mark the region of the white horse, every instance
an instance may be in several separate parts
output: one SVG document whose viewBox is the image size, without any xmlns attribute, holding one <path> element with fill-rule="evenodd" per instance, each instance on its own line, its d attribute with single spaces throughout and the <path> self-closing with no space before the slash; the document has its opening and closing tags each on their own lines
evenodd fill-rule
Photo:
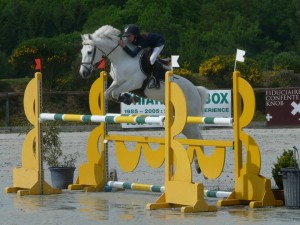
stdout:
<svg viewBox="0 0 300 225">
<path fill-rule="evenodd" d="M 140 62 L 143 51 L 133 58 L 126 53 L 118 43 L 120 39 L 120 31 L 117 29 L 109 25 L 104 25 L 92 34 L 88 34 L 82 35 L 83 43 L 82 41 L 83 47 L 81 51 L 82 55 L 82 61 L 80 69 L 80 74 L 83 78 L 87 78 L 98 65 L 102 58 L 105 57 L 109 59 L 111 63 L 111 69 L 110 74 L 113 79 L 113 81 L 109 88 L 105 91 L 105 100 L 116 100 L 120 101 L 127 100 L 132 95 L 124 94 L 125 93 L 133 91 L 142 87 L 143 83 L 147 77 L 143 72 L 140 66 Z M 204 112 L 204 105 L 207 98 L 207 90 L 203 87 L 196 87 L 188 80 L 183 77 L 175 75 L 174 81 L 180 86 L 187 100 L 188 116 L 203 116 Z M 147 98 L 157 100 L 164 103 L 165 99 L 165 86 L 163 81 L 160 81 L 160 89 L 145 87 L 144 93 Z M 198 124 L 187 124 L 182 133 L 188 138 L 193 139 L 202 139 L 201 130 Z M 201 171 L 196 163 L 196 168 L 199 173 Z M 129 99 L 132 103 L 135 99 Z"/>
</svg>

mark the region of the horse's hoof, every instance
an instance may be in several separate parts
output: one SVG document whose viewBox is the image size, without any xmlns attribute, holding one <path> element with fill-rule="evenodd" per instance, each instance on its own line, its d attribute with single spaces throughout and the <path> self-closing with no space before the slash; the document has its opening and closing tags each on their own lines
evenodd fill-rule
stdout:
<svg viewBox="0 0 300 225">
<path fill-rule="evenodd" d="M 201 174 L 202 171 L 201 170 L 199 166 L 198 168 L 196 168 L 197 173 L 200 174 Z"/>
<path fill-rule="evenodd" d="M 132 103 L 136 103 L 140 102 L 140 97 L 134 95 L 132 98 Z"/>
<path fill-rule="evenodd" d="M 118 181 L 117 174 L 117 173 L 116 169 L 111 169 L 109 172 L 109 179 L 107 180 L 112 181 Z"/>
<path fill-rule="evenodd" d="M 123 103 L 127 105 L 131 105 L 132 104 L 132 100 L 130 99 L 124 99 L 124 101 L 122 101 Z"/>
</svg>

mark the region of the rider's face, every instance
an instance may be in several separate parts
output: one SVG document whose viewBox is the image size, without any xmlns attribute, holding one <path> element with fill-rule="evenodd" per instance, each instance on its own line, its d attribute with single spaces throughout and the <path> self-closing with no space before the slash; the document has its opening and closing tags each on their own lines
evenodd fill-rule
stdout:
<svg viewBox="0 0 300 225">
<path fill-rule="evenodd" d="M 135 37 L 135 36 L 131 34 L 131 35 L 126 36 L 127 40 L 132 43 L 134 41 Z"/>
</svg>

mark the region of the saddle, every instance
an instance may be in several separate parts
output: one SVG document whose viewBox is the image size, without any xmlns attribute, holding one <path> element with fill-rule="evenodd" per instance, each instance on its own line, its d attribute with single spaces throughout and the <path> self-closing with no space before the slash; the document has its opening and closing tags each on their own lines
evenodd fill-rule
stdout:
<svg viewBox="0 0 300 225">
<path fill-rule="evenodd" d="M 150 57 L 152 53 L 152 50 L 145 50 L 142 54 L 140 58 L 140 67 L 142 71 L 147 77 L 151 77 L 153 74 L 154 72 L 154 76 L 161 77 L 162 75 L 162 80 L 164 80 L 164 76 L 166 71 L 170 69 L 169 66 L 170 62 L 170 58 L 167 58 L 163 59 L 157 58 L 153 66 L 150 63 Z"/>
<path fill-rule="evenodd" d="M 153 66 L 150 63 L 150 57 L 153 51 L 149 50 L 145 50 L 142 54 L 139 61 L 141 70 L 147 77 L 143 83 L 142 87 L 139 89 L 130 92 L 143 96 L 145 98 L 144 91 L 147 86 L 150 88 L 149 84 L 150 85 L 154 85 L 153 88 L 155 87 L 155 88 L 159 89 L 160 85 L 160 81 L 164 81 L 165 79 L 165 75 L 166 71 L 170 70 L 169 66 L 168 66 L 170 62 L 170 58 L 161 59 L 157 58 Z"/>
</svg>

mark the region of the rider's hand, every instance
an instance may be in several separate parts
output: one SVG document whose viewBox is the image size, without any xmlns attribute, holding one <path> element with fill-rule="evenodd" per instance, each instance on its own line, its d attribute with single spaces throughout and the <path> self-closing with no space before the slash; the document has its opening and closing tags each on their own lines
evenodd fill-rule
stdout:
<svg viewBox="0 0 300 225">
<path fill-rule="evenodd" d="M 125 46 L 125 44 L 123 40 L 119 40 L 118 42 L 120 46 L 124 48 Z"/>
</svg>

